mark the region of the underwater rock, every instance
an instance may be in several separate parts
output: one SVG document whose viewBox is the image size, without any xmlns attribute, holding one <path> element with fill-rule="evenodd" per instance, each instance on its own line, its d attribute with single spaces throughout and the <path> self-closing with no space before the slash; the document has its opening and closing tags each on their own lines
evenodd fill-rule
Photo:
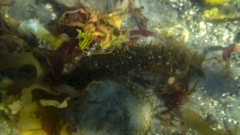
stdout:
<svg viewBox="0 0 240 135">
<path fill-rule="evenodd" d="M 81 4 L 79 0 L 53 0 L 60 5 L 62 5 L 68 8 L 77 8 L 81 7 Z"/>
<path fill-rule="evenodd" d="M 79 125 L 80 133 L 90 135 L 137 135 L 137 134 L 141 135 L 145 134 L 149 126 L 152 116 L 152 111 L 153 107 L 152 103 L 145 100 L 141 98 L 137 98 L 137 96 L 133 95 L 129 89 L 122 85 L 116 82 L 112 81 L 108 81 L 104 80 L 101 84 L 93 84 L 87 92 L 88 93 L 85 102 L 73 108 L 68 111 L 70 117 L 76 125 Z M 145 91 L 146 93 L 150 91 Z"/>
<path fill-rule="evenodd" d="M 9 4 L 10 5 L 0 6 L 1 17 L 3 20 L 8 26 L 11 29 L 15 30 L 18 26 L 21 21 L 28 20 L 33 18 L 37 18 L 41 20 L 42 22 L 46 24 L 55 19 L 56 15 L 53 10 L 53 8 L 51 4 L 47 3 L 37 3 L 36 0 L 19 0 L 15 2 L 10 2 L 9 0 Z"/>
<path fill-rule="evenodd" d="M 90 10 L 94 11 L 98 11 L 102 13 L 107 13 L 115 11 L 119 11 L 119 10 L 123 11 L 127 9 L 128 7 L 128 0 L 101 0 L 101 2 L 94 0 L 55 0 L 57 3 L 62 5 L 68 8 L 77 8 L 84 7 Z"/>
</svg>

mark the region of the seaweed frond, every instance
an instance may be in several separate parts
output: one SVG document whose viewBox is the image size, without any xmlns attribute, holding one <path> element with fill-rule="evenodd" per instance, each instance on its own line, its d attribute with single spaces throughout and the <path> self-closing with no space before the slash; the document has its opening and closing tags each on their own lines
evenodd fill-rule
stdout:
<svg viewBox="0 0 240 135">
<path fill-rule="evenodd" d="M 28 52 L 16 53 L 18 52 L 10 53 L 4 52 L 0 52 L 0 56 L 2 60 L 0 62 L 0 70 L 8 68 L 14 68 L 19 69 L 19 68 L 24 66 L 25 65 L 31 65 L 35 67 L 36 69 L 36 77 L 41 77 L 43 74 L 43 70 L 40 63 L 33 55 L 33 53 Z"/>
<path fill-rule="evenodd" d="M 78 36 L 77 37 L 79 40 L 79 47 L 84 53 L 85 51 L 88 47 L 89 47 L 92 42 L 93 38 L 92 37 L 93 31 L 89 30 L 91 29 L 87 30 L 84 34 L 80 29 L 76 29 L 77 33 L 78 31 Z"/>
<path fill-rule="evenodd" d="M 228 132 L 224 130 L 220 131 L 216 131 L 211 128 L 204 118 L 203 119 L 200 115 L 193 111 L 187 108 L 183 108 L 185 109 L 182 109 L 182 111 L 185 117 L 188 124 L 196 130 L 196 132 L 200 134 L 201 135 L 211 134 L 212 135 L 229 135 L 229 133 Z"/>
</svg>

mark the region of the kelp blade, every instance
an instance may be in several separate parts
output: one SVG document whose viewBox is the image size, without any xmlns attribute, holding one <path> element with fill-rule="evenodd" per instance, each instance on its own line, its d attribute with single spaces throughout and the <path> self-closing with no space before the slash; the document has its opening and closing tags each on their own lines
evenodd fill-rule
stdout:
<svg viewBox="0 0 240 135">
<path fill-rule="evenodd" d="M 36 76 L 39 77 L 43 74 L 43 70 L 38 60 L 34 57 L 32 53 L 28 52 L 16 53 L 18 52 L 10 53 L 4 52 L 0 52 L 0 59 L 1 57 L 0 64 L 0 70 L 8 68 L 18 68 L 22 67 L 26 65 L 32 65 L 36 68 L 37 74 Z"/>
<path fill-rule="evenodd" d="M 216 131 L 212 129 L 209 125 L 200 115 L 189 109 L 185 108 L 183 109 L 182 110 L 183 114 L 184 114 L 187 121 L 189 125 L 193 127 L 196 131 L 197 132 L 201 135 L 229 135 L 227 131 Z"/>
</svg>

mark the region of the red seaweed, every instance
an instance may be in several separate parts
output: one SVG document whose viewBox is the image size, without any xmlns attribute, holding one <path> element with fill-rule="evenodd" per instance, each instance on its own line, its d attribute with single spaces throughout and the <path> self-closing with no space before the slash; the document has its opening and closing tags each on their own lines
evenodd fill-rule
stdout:
<svg viewBox="0 0 240 135">
<path fill-rule="evenodd" d="M 232 52 L 240 52 L 240 46 L 232 46 L 227 48 L 223 51 L 222 56 L 223 60 L 227 61 L 230 57 Z"/>
<path fill-rule="evenodd" d="M 160 116 L 162 116 L 168 114 L 173 111 L 177 111 L 180 107 L 181 106 L 189 100 L 188 96 L 190 91 L 188 84 L 189 82 L 189 75 L 185 75 L 185 76 L 179 78 L 173 77 L 169 77 L 167 80 L 166 84 L 162 87 L 158 88 L 158 92 L 159 96 L 163 99 L 167 108 L 167 110 L 163 111 Z"/>
<path fill-rule="evenodd" d="M 78 39 L 70 39 L 69 41 L 65 43 L 61 49 L 61 50 L 68 58 L 73 60 L 75 58 L 79 56 L 81 56 L 82 52 L 79 48 L 78 46 L 79 42 Z"/>
<path fill-rule="evenodd" d="M 141 10 L 142 9 L 145 7 L 136 8 L 132 8 L 132 4 L 130 1 L 129 6 L 129 11 L 132 15 L 132 17 L 136 24 L 138 28 L 138 30 L 131 30 L 130 33 L 131 36 L 136 35 L 141 35 L 145 37 L 154 36 L 154 32 L 144 29 L 144 28 L 146 25 L 147 19 L 142 15 Z"/>
<path fill-rule="evenodd" d="M 45 57 L 47 62 L 50 67 L 50 71 L 49 76 L 51 79 L 52 80 L 55 82 L 55 81 L 58 82 L 62 82 L 63 80 L 61 78 L 61 74 L 64 68 L 64 59 L 65 55 L 61 52 L 57 52 L 52 55 L 46 55 Z"/>
</svg>

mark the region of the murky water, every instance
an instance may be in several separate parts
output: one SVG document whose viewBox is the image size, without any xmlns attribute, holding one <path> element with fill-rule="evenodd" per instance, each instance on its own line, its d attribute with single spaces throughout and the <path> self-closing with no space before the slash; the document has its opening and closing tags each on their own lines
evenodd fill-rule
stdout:
<svg viewBox="0 0 240 135">
<path fill-rule="evenodd" d="M 86 135 L 124 135 L 205 135 L 209 134 L 224 135 L 239 134 L 239 88 L 240 84 L 239 49 L 239 0 L 201 0 L 197 1 L 179 0 L 104 0 L 100 1 L 94 0 L 17 0 L 5 0 L 0 2 L 0 10 L 1 16 L 0 25 L 0 128 L 1 135 Z"/>
</svg>

